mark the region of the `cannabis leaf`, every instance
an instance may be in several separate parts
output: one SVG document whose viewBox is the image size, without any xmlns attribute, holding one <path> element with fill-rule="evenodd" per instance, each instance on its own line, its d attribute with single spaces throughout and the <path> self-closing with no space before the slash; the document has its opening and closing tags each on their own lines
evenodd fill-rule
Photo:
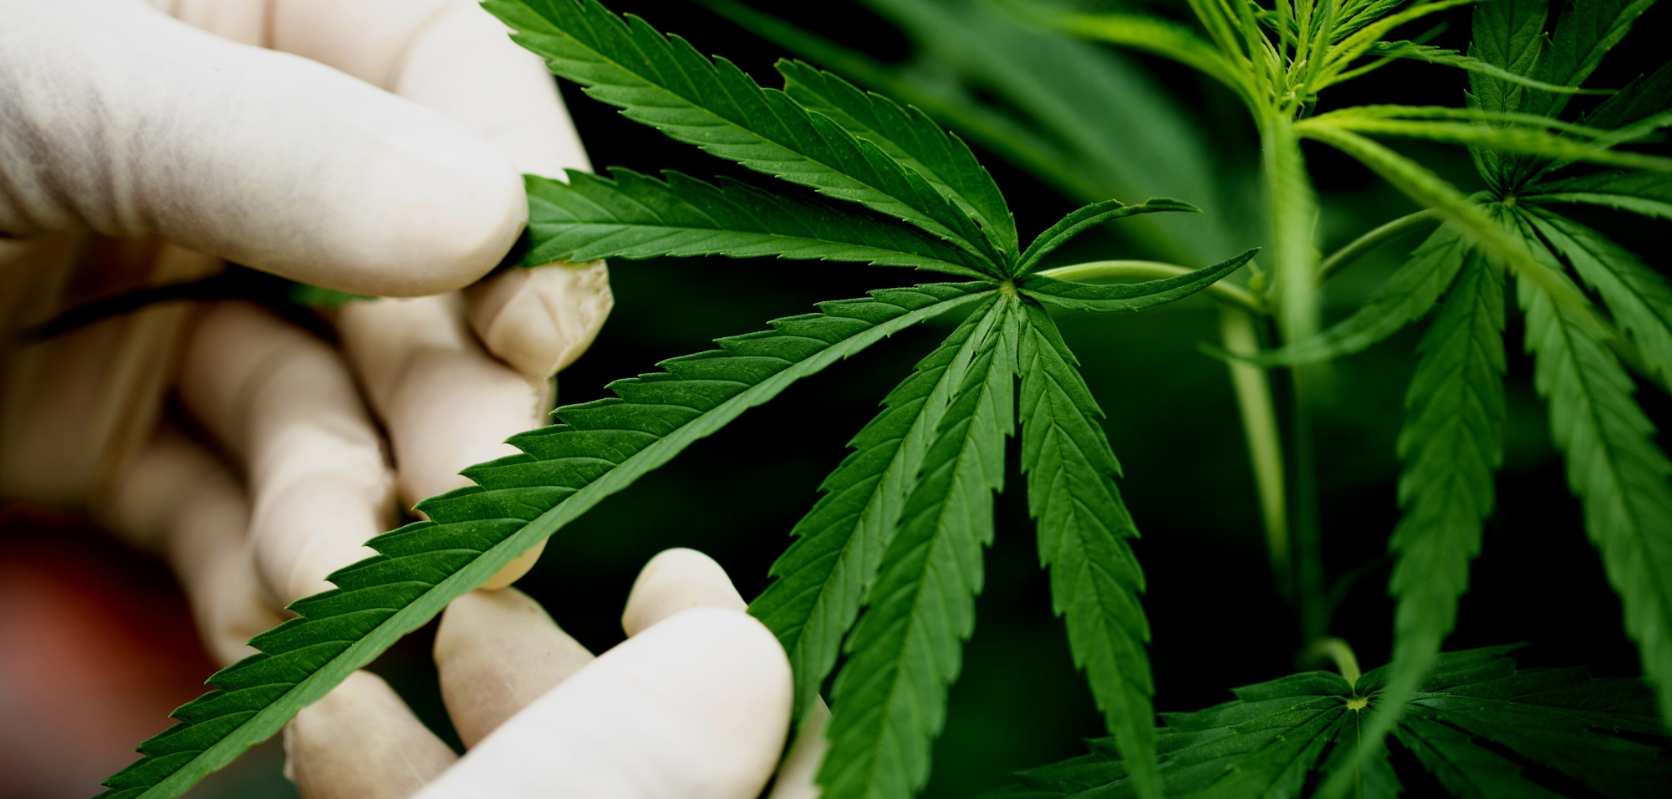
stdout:
<svg viewBox="0 0 1672 799">
<path fill-rule="evenodd" d="M 1619 173 L 1593 173 L 1545 182 L 1538 185 L 1535 192 L 1524 196 L 1530 202 L 1581 204 L 1609 207 L 1657 218 L 1672 220 L 1672 181 L 1661 175 L 1623 172 Z"/>
<path fill-rule="evenodd" d="M 991 291 L 986 283 L 963 283 L 876 291 L 869 298 L 822 303 L 818 313 L 776 320 L 768 331 L 718 340 L 719 349 L 662 362 L 662 371 L 610 384 L 615 397 L 558 409 L 560 423 L 512 438 L 521 453 L 474 467 L 464 472 L 476 485 L 426 500 L 417 507 L 429 517 L 367 542 L 379 554 L 330 575 L 336 588 L 291 604 L 296 617 L 251 641 L 258 653 L 210 677 L 211 691 L 174 712 L 179 724 L 141 745 L 142 759 L 109 779 L 110 797 L 174 795 L 278 730 L 297 710 L 317 699 L 400 637 L 432 619 L 448 602 L 476 587 L 514 558 L 639 477 L 795 382 L 918 322 L 967 307 Z"/>
<path fill-rule="evenodd" d="M 954 390 L 961 385 L 978 348 L 986 343 L 975 328 L 989 322 L 985 306 L 970 315 L 945 341 L 918 364 L 915 371 L 884 398 L 884 409 L 852 439 L 853 451 L 821 485 L 823 496 L 790 532 L 796 540 L 770 569 L 775 580 L 750 606 L 749 611 L 776 633 L 789 655 L 795 672 L 798 709 L 807 707 L 837 659 L 842 640 L 858 615 L 865 592 L 874 579 L 933 436 L 938 429 Z"/>
<path fill-rule="evenodd" d="M 1098 420 L 1103 416 L 1057 327 L 1041 307 L 1030 303 L 1024 307 L 1026 322 L 1021 338 L 1022 468 L 1028 479 L 1030 511 L 1037 521 L 1040 562 L 1051 570 L 1053 609 L 1066 618 L 1075 664 L 1087 672 L 1095 699 L 1120 746 L 1133 762 L 1133 778 L 1141 796 L 1161 796 L 1161 784 L 1154 766 L 1152 683 L 1145 650 L 1149 627 L 1138 600 L 1145 580 L 1127 541 L 1139 535 L 1113 480 L 1121 469 Z"/>
<path fill-rule="evenodd" d="M 783 258 L 835 260 L 916 267 L 969 277 L 983 277 L 981 263 L 947 242 L 884 218 L 831 203 L 777 195 L 730 179 L 712 184 L 678 173 L 667 173 L 663 180 L 616 168 L 608 179 L 570 170 L 566 182 L 531 176 L 526 179 L 530 206 L 529 231 L 541 243 L 523 259 L 530 266 L 559 260 L 584 261 L 606 258 L 634 258 L 720 254 L 735 257 L 777 256 Z"/>
<path fill-rule="evenodd" d="M 1426 239 L 1365 303 L 1347 318 L 1312 337 L 1252 357 L 1257 362 L 1270 365 L 1319 361 L 1358 352 L 1382 340 L 1426 315 L 1456 276 L 1470 247 L 1460 234 L 1450 227 L 1442 227 Z"/>
<path fill-rule="evenodd" d="M 585 86 L 590 96 L 620 108 L 629 117 L 722 158 L 844 201 L 854 202 L 908 222 L 950 242 L 989 265 L 989 272 L 1002 275 L 1008 263 L 974 221 L 919 173 L 889 157 L 881 148 L 826 116 L 804 108 L 780 90 L 762 88 L 728 60 L 705 58 L 683 38 L 664 36 L 637 17 L 619 17 L 594 0 L 541 0 L 534 2 L 487 0 L 483 6 L 510 26 L 517 42 L 545 59 L 553 73 Z"/>
<path fill-rule="evenodd" d="M 1393 740 L 1449 791 L 1460 796 L 1555 796 L 1584 790 L 1612 796 L 1653 795 L 1672 779 L 1672 743 L 1647 709 L 1647 693 L 1637 680 L 1593 679 L 1579 669 L 1519 669 L 1509 655 L 1514 646 L 1445 653 L 1408 703 Z M 1203 797 L 1300 796 L 1355 746 L 1360 716 L 1379 704 L 1388 673 L 1378 668 L 1353 683 L 1333 673 L 1307 672 L 1234 690 L 1237 700 L 1196 712 L 1166 715 L 1158 734 L 1162 773 L 1174 795 Z M 1136 795 L 1132 775 L 1106 741 L 1096 741 L 1090 754 L 1023 773 L 1015 787 L 993 794 L 994 799 L 1106 799 Z M 1402 778 L 1385 754 L 1365 762 L 1355 778 L 1364 796 L 1397 796 Z"/>
<path fill-rule="evenodd" d="M 882 557 L 882 568 L 867 595 L 867 608 L 846 648 L 850 660 L 838 676 L 833 693 L 834 713 L 828 731 L 830 747 L 818 775 L 829 796 L 897 797 L 910 795 L 928 779 L 929 744 L 944 722 L 947 687 L 960 669 L 960 645 L 974 629 L 974 601 L 982 582 L 982 552 L 993 536 L 992 495 L 1002 487 L 1004 441 L 1013 425 L 1013 396 L 1019 322 L 1014 300 L 994 304 L 973 334 L 982 340 L 923 460 L 920 477 L 906 500 L 897 533 Z"/>
</svg>

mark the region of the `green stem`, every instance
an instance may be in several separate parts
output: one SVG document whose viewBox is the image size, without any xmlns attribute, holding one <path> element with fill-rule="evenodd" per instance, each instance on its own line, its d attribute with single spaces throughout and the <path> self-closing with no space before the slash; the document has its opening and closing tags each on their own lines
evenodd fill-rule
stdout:
<svg viewBox="0 0 1672 799">
<path fill-rule="evenodd" d="M 1058 280 L 1081 282 L 1091 282 L 1107 280 L 1152 280 L 1178 276 L 1195 271 L 1186 267 L 1162 262 L 1138 260 L 1111 260 L 1088 262 L 1042 270 L 1036 274 Z M 1238 285 L 1220 281 L 1209 286 L 1205 291 L 1222 302 L 1258 317 L 1266 314 L 1264 303 L 1249 291 Z"/>
<path fill-rule="evenodd" d="M 1302 366 L 1288 369 L 1290 422 L 1289 433 L 1288 505 L 1293 541 L 1291 568 L 1293 597 L 1297 608 L 1302 642 L 1322 638 L 1328 625 L 1329 606 L 1324 584 L 1316 454 L 1313 438 L 1311 403 L 1311 381 L 1316 375 L 1315 366 Z"/>
<path fill-rule="evenodd" d="M 1340 638 L 1329 637 L 1316 640 L 1307 650 L 1308 657 L 1315 659 L 1328 659 L 1332 661 L 1343 678 L 1354 688 L 1361 675 L 1360 667 L 1354 652 L 1348 644 Z"/>
<path fill-rule="evenodd" d="M 1406 233 L 1415 227 L 1439 219 L 1433 209 L 1425 209 L 1392 220 L 1366 233 L 1338 250 L 1323 261 L 1319 269 L 1319 282 L 1325 282 L 1336 272 L 1352 263 L 1364 254 L 1390 240 Z"/>
<path fill-rule="evenodd" d="M 1289 563 L 1291 545 L 1286 506 L 1286 493 L 1283 448 L 1267 371 L 1255 365 L 1235 359 L 1226 359 L 1225 364 L 1237 399 L 1266 535 L 1268 552 L 1274 577 L 1280 586 L 1291 582 Z M 1260 347 L 1255 321 L 1249 315 L 1227 308 L 1222 310 L 1220 318 L 1221 341 L 1228 351 L 1257 351 Z"/>
</svg>

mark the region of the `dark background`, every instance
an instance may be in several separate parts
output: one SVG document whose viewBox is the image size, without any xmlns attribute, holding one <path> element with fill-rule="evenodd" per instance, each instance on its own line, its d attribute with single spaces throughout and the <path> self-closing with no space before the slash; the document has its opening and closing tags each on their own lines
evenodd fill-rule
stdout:
<svg viewBox="0 0 1672 799">
<path fill-rule="evenodd" d="M 1296 616 L 1272 581 L 1236 406 L 1222 365 L 1197 350 L 1217 338 L 1216 306 L 1199 298 L 1138 317 L 1064 319 L 1065 330 L 1108 417 L 1106 428 L 1126 470 L 1121 488 L 1145 537 L 1134 547 L 1146 571 L 1158 709 L 1188 710 L 1229 699 L 1228 688 L 1323 664 L 1302 662 Z M 723 562 L 745 596 L 757 595 L 794 522 L 815 502 L 819 480 L 843 458 L 846 443 L 940 331 L 928 330 L 900 336 L 795 387 L 602 505 L 552 539 L 539 565 L 519 586 L 542 601 L 560 624 L 597 651 L 620 640 L 619 611 L 639 566 L 662 548 L 694 546 Z M 1620 630 L 1620 611 L 1565 483 L 1513 311 L 1505 346 L 1510 356 L 1505 462 L 1497 483 L 1498 498 L 1449 649 L 1525 640 L 1534 660 L 1591 665 L 1603 673 L 1636 673 L 1636 653 Z M 956 686 L 927 796 L 962 797 L 994 784 L 1010 771 L 1075 754 L 1102 726 L 1051 609 L 1011 444 L 1011 464 L 974 633 Z M 1394 447 L 1418 327 L 1329 368 L 1315 425 L 1325 566 L 1339 600 L 1328 630 L 1352 644 L 1366 669 L 1384 663 L 1390 644 L 1387 537 L 1396 520 Z M 699 350 L 713 337 L 759 329 L 767 319 L 808 311 L 810 303 L 931 278 L 905 270 L 819 263 L 672 258 L 611 264 L 617 307 L 594 348 L 559 378 L 562 402 L 599 398 L 607 381 L 646 370 L 660 359 Z M 189 621 L 166 572 L 81 526 L 14 510 L 0 512 L 0 545 L 20 555 L 0 581 L 0 600 L 40 604 L 38 565 L 98 577 L 96 589 L 61 588 L 67 597 L 115 619 L 93 633 L 155 655 L 137 660 L 143 691 L 119 680 L 105 684 L 109 702 L 128 706 L 140 729 L 122 728 L 120 751 L 162 724 L 167 707 L 189 697 L 209 666 L 181 631 Z M 727 166 L 665 138 L 564 86 L 564 95 L 595 166 L 716 174 Z M 1308 166 L 1319 186 L 1325 253 L 1413 207 L 1351 161 L 1309 147 Z M 1231 97 L 1166 64 L 1136 61 L 1196 118 L 1216 157 L 1211 173 L 1228 187 L 1251 183 L 1254 131 Z M 611 0 L 611 8 L 641 12 L 662 30 L 686 34 L 702 52 L 726 54 L 765 83 L 780 51 L 689 3 Z M 1455 70 L 1406 63 L 1326 94 L 1326 107 L 1366 102 L 1460 105 L 1466 80 Z M 905 59 L 914 45 L 859 3 L 762 5 L 832 39 L 889 60 Z M 1079 202 L 977 148 L 1011 201 L 1024 241 Z M 396 647 L 378 666 L 429 720 L 445 730 L 424 631 Z M 1593 82 L 1615 87 L 1664 60 L 1658 41 L 1672 12 L 1652 10 Z M 1339 317 L 1385 277 L 1407 245 L 1388 248 L 1330 285 L 1328 317 Z M 270 749 L 216 782 L 228 795 L 286 794 Z M 1462 150 L 1400 146 L 1469 190 L 1479 187 Z M 1081 243 L 1085 258 L 1150 257 L 1141 246 L 1104 234 Z M 1655 231 L 1613 218 L 1596 221 L 1628 243 L 1649 245 Z M 1463 48 L 1468 27 L 1465 9 L 1439 43 Z M 1646 388 L 1642 397 L 1656 420 L 1669 419 L 1665 396 Z M 1264 231 L 1256 221 L 1222 257 L 1260 243 Z M 1663 250 L 1636 247 L 1652 266 L 1667 267 Z M 19 647 L 15 612 L 0 646 Z M 1132 107 L 1130 125 L 1145 125 L 1145 109 Z"/>
</svg>

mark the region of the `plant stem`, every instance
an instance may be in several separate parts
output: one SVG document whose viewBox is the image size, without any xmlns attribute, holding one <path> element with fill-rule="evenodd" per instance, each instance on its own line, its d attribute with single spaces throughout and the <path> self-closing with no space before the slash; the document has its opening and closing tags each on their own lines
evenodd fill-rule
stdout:
<svg viewBox="0 0 1672 799">
<path fill-rule="evenodd" d="M 1327 281 L 1334 273 L 1347 266 L 1369 251 L 1392 239 L 1404 234 L 1417 226 L 1437 219 L 1436 213 L 1430 209 L 1425 209 L 1392 220 L 1366 233 L 1338 250 L 1323 261 L 1319 268 L 1319 282 Z"/>
<path fill-rule="evenodd" d="M 1325 634 L 1329 610 L 1323 575 L 1321 529 L 1318 508 L 1318 485 L 1312 427 L 1310 389 L 1311 367 L 1303 366 L 1289 369 L 1289 474 L 1287 506 L 1293 539 L 1293 556 L 1291 560 L 1292 590 L 1303 642 L 1317 640 Z"/>
<path fill-rule="evenodd" d="M 1058 280 L 1081 282 L 1092 282 L 1105 280 L 1160 279 L 1187 274 L 1195 270 L 1164 262 L 1138 260 L 1111 260 L 1087 262 L 1043 270 L 1036 274 Z M 1241 286 L 1221 281 L 1208 286 L 1206 292 L 1231 306 L 1257 316 L 1266 315 L 1264 303 L 1253 294 Z"/>
<path fill-rule="evenodd" d="M 1266 535 L 1268 552 L 1274 576 L 1279 585 L 1288 585 L 1291 579 L 1289 563 L 1291 545 L 1288 526 L 1283 448 L 1267 371 L 1250 363 L 1226 358 L 1227 369 L 1237 399 Z M 1259 344 L 1255 321 L 1247 315 L 1226 307 L 1220 314 L 1221 343 L 1230 351 L 1257 351 Z"/>
<path fill-rule="evenodd" d="M 1332 661 L 1343 678 L 1348 682 L 1350 687 L 1354 687 L 1361 676 L 1361 670 L 1355 654 L 1350 646 L 1343 639 L 1332 637 L 1317 639 L 1307 650 L 1307 657 L 1317 659 L 1328 659 Z"/>
</svg>

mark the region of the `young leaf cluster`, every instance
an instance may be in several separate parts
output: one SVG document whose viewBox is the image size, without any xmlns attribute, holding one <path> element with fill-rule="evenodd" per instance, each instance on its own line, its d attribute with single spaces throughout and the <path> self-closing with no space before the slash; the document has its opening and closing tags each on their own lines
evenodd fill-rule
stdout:
<svg viewBox="0 0 1672 799">
<path fill-rule="evenodd" d="M 1423 784 L 1436 784 L 1456 796 L 1651 796 L 1672 780 L 1672 742 L 1651 711 L 1647 689 L 1636 680 L 1590 678 L 1581 668 L 1518 668 L 1506 646 L 1449 653 L 1437 657 L 1433 669 L 1406 701 L 1392 739 L 1411 765 L 1409 772 L 1384 750 L 1350 768 L 1355 797 L 1420 795 Z M 1365 715 L 1386 704 L 1389 673 L 1385 667 L 1351 680 L 1331 672 L 1306 672 L 1234 690 L 1236 700 L 1193 713 L 1166 714 L 1156 735 L 1162 772 L 1171 793 L 1194 797 L 1303 796 L 1323 776 L 1345 768 L 1358 743 Z M 1109 799 L 1138 795 L 1131 766 L 1106 739 L 1093 742 L 1091 754 L 1024 772 L 1013 787 L 989 794 L 990 799 Z"/>
<path fill-rule="evenodd" d="M 176 726 L 141 745 L 141 760 L 108 780 L 108 797 L 172 797 L 279 729 L 289 718 L 513 559 L 685 449 L 796 382 L 918 323 L 951 318 L 957 326 L 884 401 L 880 414 L 853 439 L 853 451 L 825 481 L 823 497 L 794 529 L 795 543 L 773 568 L 774 582 L 752 607 L 791 653 L 800 707 L 808 707 L 845 651 L 847 658 L 833 682 L 829 751 L 818 776 L 826 797 L 907 797 L 923 786 L 982 581 L 982 552 L 993 539 L 992 495 L 1003 486 L 1005 442 L 1018 428 L 1041 550 L 1073 650 L 1145 797 L 1159 796 L 1141 573 L 1127 543 L 1137 534 L 1114 481 L 1119 468 L 1073 355 L 1046 309 L 1136 312 L 1200 292 L 1249 261 L 1252 251 L 1196 271 L 1169 267 L 1170 276 L 1139 283 L 1087 286 L 1040 274 L 1046 256 L 1079 232 L 1116 218 L 1193 209 L 1176 201 L 1100 202 L 1071 213 L 1023 249 L 1002 193 L 967 147 L 920 112 L 801 64 L 781 64 L 784 89 L 763 87 L 731 63 L 590 0 L 491 0 L 485 5 L 557 74 L 639 122 L 779 184 L 614 171 L 607 178 L 570 172 L 565 181 L 531 176 L 528 263 L 684 255 L 769 256 L 910 267 L 960 278 L 819 304 L 817 312 L 772 321 L 764 331 L 717 340 L 715 349 L 662 362 L 659 371 L 612 383 L 606 399 L 558 408 L 556 424 L 512 437 L 518 453 L 465 470 L 473 485 L 418 504 L 425 519 L 372 539 L 376 555 L 330 576 L 335 588 L 292 604 L 293 619 L 251 641 L 258 653 L 210 677 L 210 692 L 175 712 Z"/>
</svg>

